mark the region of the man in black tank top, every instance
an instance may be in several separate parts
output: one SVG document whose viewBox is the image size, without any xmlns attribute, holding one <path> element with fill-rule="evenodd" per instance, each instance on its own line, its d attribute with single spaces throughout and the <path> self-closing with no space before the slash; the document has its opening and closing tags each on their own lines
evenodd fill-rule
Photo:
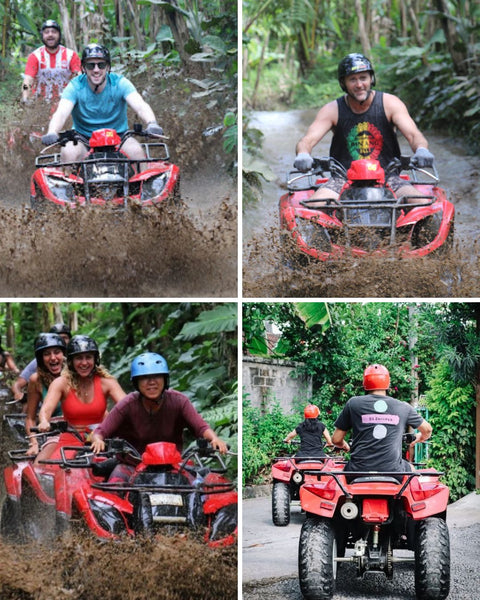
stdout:
<svg viewBox="0 0 480 600">
<path fill-rule="evenodd" d="M 364 158 L 378 159 L 383 168 L 395 157 L 400 157 L 400 149 L 395 131 L 397 127 L 405 137 L 414 153 L 413 160 L 418 167 L 432 166 L 434 156 L 428 149 L 428 143 L 409 114 L 405 104 L 397 97 L 391 94 L 374 91 L 375 81 L 375 73 L 369 60 L 361 54 L 354 53 L 347 56 L 340 62 L 338 69 L 338 77 L 340 85 L 345 95 L 327 104 L 321 108 L 306 134 L 297 144 L 294 167 L 303 172 L 309 171 L 313 163 L 311 153 L 316 144 L 330 131 L 334 131 L 329 154 L 348 168 L 353 160 Z M 312 198 L 324 199 L 337 198 L 344 182 L 343 178 L 333 177 L 326 183 L 317 189 Z M 398 196 L 419 195 L 419 191 L 401 179 L 398 175 L 392 175 L 387 181 Z"/>
</svg>

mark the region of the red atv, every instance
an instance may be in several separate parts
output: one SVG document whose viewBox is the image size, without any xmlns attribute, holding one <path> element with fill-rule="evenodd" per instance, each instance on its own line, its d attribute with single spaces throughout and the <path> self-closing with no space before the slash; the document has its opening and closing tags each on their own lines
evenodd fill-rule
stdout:
<svg viewBox="0 0 480 600">
<path fill-rule="evenodd" d="M 208 445 L 200 444 L 186 451 L 182 457 L 173 443 L 161 442 L 149 445 L 141 456 L 124 440 L 109 440 L 107 452 L 95 456 L 81 437 L 64 424 L 56 424 L 63 433 L 54 457 L 35 466 L 23 451 L 9 453 L 16 464 L 4 469 L 7 497 L 2 508 L 0 531 L 7 538 L 18 540 L 24 539 L 49 540 L 80 523 L 85 525 L 99 537 L 116 539 L 122 535 L 153 534 L 158 531 L 175 532 L 183 528 L 197 529 L 205 528 L 205 541 L 212 547 L 235 543 L 237 531 L 237 494 L 232 485 L 223 475 L 226 469 L 223 459 Z M 119 460 L 138 465 L 129 484 L 105 481 Z"/>
<path fill-rule="evenodd" d="M 272 497 L 272 520 L 274 525 L 279 526 L 286 526 L 290 523 L 291 505 L 300 506 L 300 500 L 299 492 L 306 479 L 306 472 L 313 469 L 322 469 L 330 458 L 324 452 L 322 456 L 306 456 L 296 457 L 295 455 L 286 457 L 276 457 L 271 470 L 271 476 L 273 480 Z M 291 442 L 292 446 L 296 442 Z"/>
<path fill-rule="evenodd" d="M 308 471 L 309 478 L 300 490 L 301 507 L 308 513 L 301 531 L 299 543 L 299 575 L 301 591 L 307 600 L 319 600 L 330 599 L 334 592 L 337 568 L 343 561 L 355 564 L 358 578 L 368 573 L 384 573 L 390 580 L 393 576 L 394 563 L 413 562 L 415 567 L 415 589 L 418 600 L 443 600 L 448 596 L 450 583 L 450 550 L 446 514 L 449 492 L 448 487 L 437 480 L 443 473 L 430 468 L 413 471 L 381 473 L 377 472 L 345 472 L 342 464 L 333 469 L 321 469 Z M 412 550 L 415 557 L 402 558 L 393 555 L 395 549 Z M 346 556 L 346 549 L 353 549 L 353 554 Z M 315 475 L 317 482 L 310 481 Z"/>
<path fill-rule="evenodd" d="M 89 139 L 74 130 L 61 132 L 58 144 L 62 147 L 71 140 L 74 144 L 83 143 L 89 147 L 88 156 L 82 161 L 71 163 L 63 162 L 59 153 L 41 155 L 36 158 L 36 170 L 32 176 L 30 188 L 32 208 L 40 210 L 52 203 L 59 206 L 108 205 L 126 206 L 130 202 L 143 206 L 157 205 L 169 198 L 179 200 L 179 168 L 170 161 L 167 145 L 161 142 L 142 143 L 146 158 L 142 161 L 129 159 L 122 150 L 122 145 L 130 136 L 157 137 L 148 134 L 142 130 L 141 126 L 135 125 L 134 130 L 125 132 L 121 138 L 114 129 L 101 129 L 93 132 Z M 147 169 L 141 170 L 141 163 L 147 163 Z"/>
<path fill-rule="evenodd" d="M 385 254 L 390 251 L 402 257 L 413 257 L 424 256 L 438 250 L 448 250 L 453 242 L 454 206 L 448 201 L 444 190 L 438 186 L 438 176 L 435 166 L 430 170 L 419 168 L 412 164 L 410 157 L 403 156 L 393 160 L 384 170 L 377 160 L 363 159 L 353 161 L 348 171 L 333 158 L 314 159 L 312 170 L 306 174 L 296 171 L 290 172 L 287 184 L 288 192 L 280 198 L 280 223 L 282 231 L 282 250 L 287 263 L 291 262 L 290 257 L 295 256 L 304 262 L 310 258 L 322 261 L 339 258 L 347 254 L 358 256 Z M 325 175 L 328 170 L 332 176 L 344 178 L 345 182 L 338 199 L 316 200 L 311 197 L 319 185 L 329 180 Z M 390 174 L 408 170 L 409 174 L 402 173 L 401 177 L 412 184 L 419 192 L 419 196 L 397 197 L 386 181 Z M 426 181 L 419 180 L 420 174 L 426 177 Z"/>
</svg>

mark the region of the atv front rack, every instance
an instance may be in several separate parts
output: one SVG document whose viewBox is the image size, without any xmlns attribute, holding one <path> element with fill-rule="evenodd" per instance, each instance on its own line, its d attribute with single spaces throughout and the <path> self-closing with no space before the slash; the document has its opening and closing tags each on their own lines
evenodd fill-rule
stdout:
<svg viewBox="0 0 480 600">
<path fill-rule="evenodd" d="M 198 485 L 152 484 L 129 485 L 122 482 L 100 482 L 98 483 L 92 483 L 91 487 L 104 491 L 112 492 L 117 494 L 125 492 L 133 492 L 154 493 L 159 492 L 182 493 L 217 494 L 233 491 L 235 489 L 233 483 L 229 482 L 202 483 Z"/>
</svg>

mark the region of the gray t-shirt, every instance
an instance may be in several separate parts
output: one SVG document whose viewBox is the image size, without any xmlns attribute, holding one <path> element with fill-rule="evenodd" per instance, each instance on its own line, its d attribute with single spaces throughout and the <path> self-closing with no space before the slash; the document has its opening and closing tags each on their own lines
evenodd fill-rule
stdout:
<svg viewBox="0 0 480 600">
<path fill-rule="evenodd" d="M 353 436 L 351 442 L 351 458 L 348 465 L 348 470 L 355 471 L 404 471 L 404 466 L 402 460 L 402 436 L 407 426 L 418 427 L 423 421 L 423 417 L 416 412 L 408 403 L 386 396 L 371 394 L 350 398 L 335 422 L 335 426 L 343 431 L 353 430 Z"/>
<path fill-rule="evenodd" d="M 37 368 L 37 362 L 35 358 L 29 363 L 28 363 L 26 367 L 21 371 L 20 376 L 21 377 L 23 378 L 28 382 L 31 375 L 35 373 Z"/>
</svg>

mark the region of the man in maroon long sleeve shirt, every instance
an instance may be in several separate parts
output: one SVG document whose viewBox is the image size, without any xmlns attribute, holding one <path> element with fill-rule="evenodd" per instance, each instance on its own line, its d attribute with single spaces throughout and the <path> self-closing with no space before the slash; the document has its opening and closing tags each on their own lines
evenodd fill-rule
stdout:
<svg viewBox="0 0 480 600">
<path fill-rule="evenodd" d="M 161 355 L 154 353 L 144 353 L 133 360 L 131 370 L 131 379 L 137 390 L 129 394 L 115 406 L 104 420 L 96 429 L 92 437 L 92 448 L 96 453 L 105 450 L 105 438 L 118 437 L 126 440 L 141 453 L 149 443 L 163 441 L 175 443 L 180 453 L 183 447 L 183 429 L 188 428 L 196 438 L 202 437 L 209 441 L 213 447 L 223 453 L 227 452 L 227 446 L 214 432 L 196 410 L 190 401 L 184 394 L 168 388 L 169 372 L 167 363 Z"/>
</svg>

